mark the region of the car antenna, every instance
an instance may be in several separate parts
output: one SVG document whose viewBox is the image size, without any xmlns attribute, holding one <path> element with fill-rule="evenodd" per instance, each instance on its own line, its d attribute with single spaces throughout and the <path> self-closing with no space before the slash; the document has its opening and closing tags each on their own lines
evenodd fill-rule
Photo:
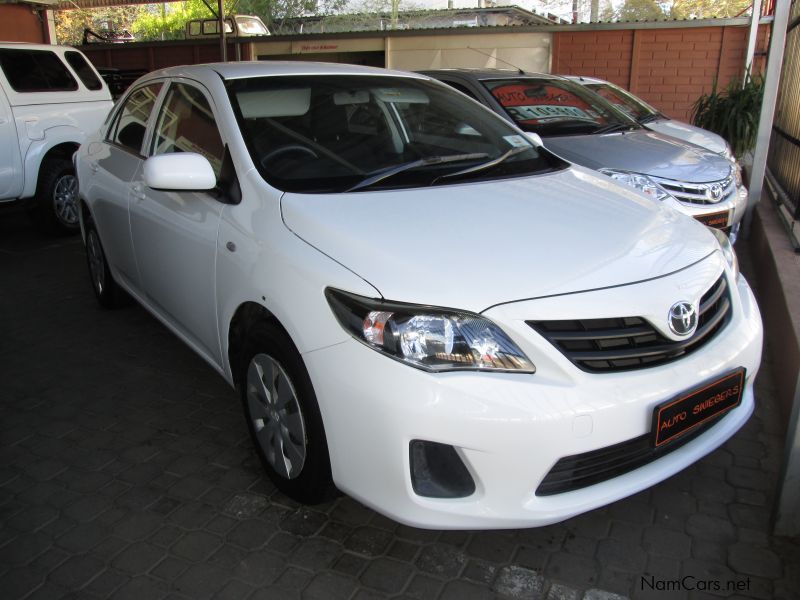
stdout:
<svg viewBox="0 0 800 600">
<path fill-rule="evenodd" d="M 520 76 L 525 74 L 524 70 L 517 66 L 501 58 L 499 58 L 490 54 L 477 49 L 473 47 L 467 46 L 467 48 L 474 51 L 486 56 L 494 59 L 512 67 L 519 72 Z"/>
</svg>

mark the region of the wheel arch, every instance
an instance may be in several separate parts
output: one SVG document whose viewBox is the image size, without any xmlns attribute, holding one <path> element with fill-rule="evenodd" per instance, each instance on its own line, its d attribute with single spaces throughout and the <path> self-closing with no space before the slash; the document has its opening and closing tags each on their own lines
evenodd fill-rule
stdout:
<svg viewBox="0 0 800 600">
<path fill-rule="evenodd" d="M 58 128 L 68 130 L 59 135 L 49 136 L 45 144 L 30 147 L 24 159 L 25 184 L 22 195 L 25 198 L 35 196 L 41 176 L 41 167 L 48 160 L 56 158 L 71 160 L 74 153 L 80 146 L 83 136 L 80 132 L 70 127 Z"/>
<path fill-rule="evenodd" d="M 248 334 L 254 323 L 261 322 L 267 322 L 273 324 L 284 333 L 293 346 L 297 349 L 288 331 L 273 313 L 261 303 L 253 301 L 245 301 L 238 306 L 231 319 L 228 329 L 227 338 L 228 342 L 227 355 L 232 381 L 235 386 L 241 383 L 242 374 L 244 370 L 246 357 L 244 355 L 244 349 Z"/>
</svg>

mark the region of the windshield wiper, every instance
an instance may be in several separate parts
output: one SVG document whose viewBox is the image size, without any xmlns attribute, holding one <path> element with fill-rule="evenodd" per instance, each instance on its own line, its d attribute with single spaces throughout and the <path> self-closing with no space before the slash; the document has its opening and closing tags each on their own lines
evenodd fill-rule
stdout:
<svg viewBox="0 0 800 600">
<path fill-rule="evenodd" d="M 380 171 L 368 177 L 344 191 L 350 192 L 365 188 L 386 179 L 405 171 L 419 167 L 426 166 L 486 158 L 489 155 L 485 153 L 469 153 L 465 154 L 459 154 L 428 157 L 393 166 Z"/>
<path fill-rule="evenodd" d="M 642 125 L 664 117 L 664 115 L 658 112 L 655 112 L 641 117 L 636 121 Z"/>
<path fill-rule="evenodd" d="M 522 146 L 518 147 L 513 147 L 498 157 L 480 164 L 455 172 L 442 175 L 434 179 L 431 183 L 431 185 L 435 184 L 439 179 L 449 178 L 471 173 L 481 171 L 495 166 L 500 164 L 509 158 L 525 151 L 532 149 L 532 146 Z"/>
<path fill-rule="evenodd" d="M 634 127 L 632 123 L 614 123 L 599 128 L 591 133 L 596 134 L 604 134 L 630 130 Z"/>
</svg>

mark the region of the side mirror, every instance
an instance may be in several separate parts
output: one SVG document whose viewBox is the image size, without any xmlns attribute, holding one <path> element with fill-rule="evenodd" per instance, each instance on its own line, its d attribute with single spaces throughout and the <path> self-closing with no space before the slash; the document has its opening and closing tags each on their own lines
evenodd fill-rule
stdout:
<svg viewBox="0 0 800 600">
<path fill-rule="evenodd" d="M 180 152 L 154 156 L 147 159 L 144 163 L 144 181 L 147 186 L 154 189 L 182 191 L 206 191 L 214 188 L 217 183 L 217 178 L 208 160 L 201 155 L 196 153 Z"/>
<path fill-rule="evenodd" d="M 543 147 L 544 145 L 541 137 L 537 133 L 529 132 L 524 132 L 525 136 L 531 141 L 538 147 Z"/>
</svg>

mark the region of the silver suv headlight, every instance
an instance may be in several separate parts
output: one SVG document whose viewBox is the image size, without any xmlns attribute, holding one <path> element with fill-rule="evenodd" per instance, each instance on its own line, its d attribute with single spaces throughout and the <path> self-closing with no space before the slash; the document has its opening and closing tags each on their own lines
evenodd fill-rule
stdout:
<svg viewBox="0 0 800 600">
<path fill-rule="evenodd" d="M 739 268 L 737 256 L 729 238 L 722 230 L 710 227 L 708 228 L 716 238 L 720 246 L 721 251 L 734 276 L 734 279 L 738 279 L 739 275 Z"/>
<path fill-rule="evenodd" d="M 471 370 L 529 373 L 535 372 L 534 365 L 511 339 L 495 324 L 477 314 L 434 307 L 376 300 L 329 288 L 324 292 L 332 311 L 343 328 L 359 341 L 375 350 L 414 367 L 433 372 Z"/>
<path fill-rule="evenodd" d="M 655 200 L 662 201 L 672 196 L 646 175 L 632 172 L 610 169 L 600 169 L 599 171 L 615 180 L 635 188 L 641 191 Z"/>
</svg>

